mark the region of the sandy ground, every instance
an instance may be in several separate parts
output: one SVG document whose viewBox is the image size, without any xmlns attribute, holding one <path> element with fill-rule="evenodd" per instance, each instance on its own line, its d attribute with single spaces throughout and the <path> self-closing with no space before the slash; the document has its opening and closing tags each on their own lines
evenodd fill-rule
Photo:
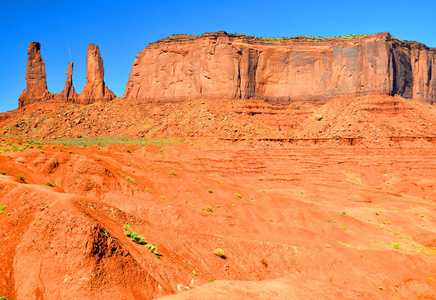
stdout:
<svg viewBox="0 0 436 300">
<path fill-rule="evenodd" d="M 170 295 L 168 299 L 382 299 L 434 299 L 436 295 L 436 153 L 435 147 L 413 148 L 405 141 L 401 147 L 371 148 L 347 146 L 331 148 L 299 147 L 279 142 L 228 142 L 218 139 L 177 139 L 148 145 L 118 144 L 79 146 L 29 142 L 1 137 L 0 172 L 0 207 L 4 206 L 0 218 L 0 295 L 12 299 L 153 299 Z M 159 250 L 155 253 L 127 237 L 123 228 L 127 224 Z M 224 258 L 214 255 L 216 249 L 224 250 Z"/>
</svg>

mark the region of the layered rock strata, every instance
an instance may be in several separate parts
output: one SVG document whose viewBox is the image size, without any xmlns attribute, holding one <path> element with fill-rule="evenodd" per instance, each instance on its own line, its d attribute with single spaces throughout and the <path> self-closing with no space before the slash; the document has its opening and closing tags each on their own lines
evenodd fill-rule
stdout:
<svg viewBox="0 0 436 300">
<path fill-rule="evenodd" d="M 350 36 L 339 38 L 311 38 L 303 37 L 276 39 L 266 39 L 216 32 L 198 36 L 176 35 L 149 45 L 135 59 L 124 94 L 125 99 L 175 101 L 193 98 L 214 98 L 225 99 L 252 98 L 287 101 L 296 100 L 308 100 L 321 101 L 337 95 L 357 95 L 376 93 L 422 99 L 431 103 L 436 100 L 436 50 L 419 43 L 402 41 L 394 38 L 388 33 L 383 33 L 365 36 Z"/>
</svg>

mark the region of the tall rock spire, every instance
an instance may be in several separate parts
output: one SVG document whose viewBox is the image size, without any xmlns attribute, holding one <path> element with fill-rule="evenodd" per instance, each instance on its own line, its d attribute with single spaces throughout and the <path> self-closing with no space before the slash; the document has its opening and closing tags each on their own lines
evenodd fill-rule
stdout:
<svg viewBox="0 0 436 300">
<path fill-rule="evenodd" d="M 69 62 L 67 73 L 67 78 L 66 80 L 64 89 L 62 93 L 62 100 L 66 101 L 67 102 L 75 102 L 76 99 L 78 95 L 77 94 L 75 91 L 72 80 L 73 66 L 73 62 Z"/>
<path fill-rule="evenodd" d="M 78 103 L 87 104 L 92 103 L 96 101 L 109 101 L 116 97 L 113 92 L 106 87 L 104 80 L 104 74 L 103 61 L 100 55 L 100 51 L 98 46 L 94 44 L 90 44 L 87 49 L 87 73 L 86 77 L 87 79 L 84 87 L 81 93 L 78 98 Z"/>
<path fill-rule="evenodd" d="M 29 104 L 43 100 L 44 100 L 51 95 L 47 90 L 46 74 L 45 69 L 45 64 L 42 58 L 40 51 L 41 45 L 37 42 L 30 42 L 28 49 L 28 55 L 26 72 L 26 76 L 25 76 L 27 84 L 26 88 L 24 89 L 19 98 L 19 108 Z"/>
</svg>

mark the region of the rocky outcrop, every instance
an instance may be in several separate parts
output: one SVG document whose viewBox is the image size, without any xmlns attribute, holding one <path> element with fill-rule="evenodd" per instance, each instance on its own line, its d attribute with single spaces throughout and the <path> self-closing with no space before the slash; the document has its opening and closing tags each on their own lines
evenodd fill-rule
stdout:
<svg viewBox="0 0 436 300">
<path fill-rule="evenodd" d="M 78 98 L 78 103 L 87 104 L 92 103 L 96 101 L 109 101 L 116 97 L 113 92 L 106 87 L 104 80 L 104 74 L 103 61 L 100 55 L 100 51 L 98 46 L 94 44 L 89 44 L 87 51 L 87 70 L 86 81 L 85 86 L 82 91 Z"/>
<path fill-rule="evenodd" d="M 41 45 L 37 42 L 30 42 L 28 49 L 28 55 L 26 71 L 26 76 L 25 76 L 27 85 L 21 94 L 19 98 L 19 107 L 22 107 L 28 104 L 35 102 L 41 101 L 46 99 L 50 94 L 47 89 L 46 75 L 45 68 L 45 64 L 42 58 L 40 51 Z"/>
<path fill-rule="evenodd" d="M 52 94 L 47 90 L 47 86 L 45 69 L 45 65 L 40 52 L 40 43 L 36 42 L 30 42 L 28 50 L 28 57 L 26 73 L 26 77 L 27 87 L 21 94 L 19 98 L 19 108 L 29 104 L 40 101 L 61 101 L 82 104 L 88 104 L 97 101 L 109 101 L 116 97 L 106 86 L 104 82 L 104 74 L 103 63 L 98 46 L 93 44 L 88 46 L 87 57 L 87 80 L 85 86 L 80 95 L 77 94 L 74 88 L 72 80 L 73 66 L 72 62 L 68 63 L 67 78 L 65 84 L 64 90 L 57 94 Z"/>
<path fill-rule="evenodd" d="M 193 98 L 217 98 L 224 99 L 253 98 L 284 101 L 299 100 L 321 101 L 337 95 L 359 95 L 373 93 L 392 95 L 397 94 L 407 98 L 418 98 L 431 102 L 436 101 L 436 50 L 415 42 L 406 42 L 394 38 L 388 33 L 383 33 L 365 36 L 350 36 L 335 38 L 313 38 L 303 37 L 276 39 L 266 39 L 216 32 L 198 36 L 176 35 L 149 45 L 135 59 L 124 95 L 126 99 L 161 101 L 175 101 Z"/>
<path fill-rule="evenodd" d="M 61 93 L 62 100 L 68 102 L 75 102 L 75 99 L 76 101 L 78 95 L 75 91 L 72 80 L 73 66 L 73 62 L 69 62 L 68 68 L 67 71 L 67 80 L 66 80 L 64 89 Z"/>
</svg>

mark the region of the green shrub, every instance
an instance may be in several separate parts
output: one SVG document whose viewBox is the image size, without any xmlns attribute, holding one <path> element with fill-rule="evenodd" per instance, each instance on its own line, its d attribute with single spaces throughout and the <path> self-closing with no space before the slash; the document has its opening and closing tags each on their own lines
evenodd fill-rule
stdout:
<svg viewBox="0 0 436 300">
<path fill-rule="evenodd" d="M 24 182 L 25 180 L 25 178 L 23 174 L 18 174 L 17 177 L 20 181 Z"/>
<path fill-rule="evenodd" d="M 173 171 L 172 172 L 171 170 L 170 175 L 175 176 L 177 176 L 177 173 Z"/>
<path fill-rule="evenodd" d="M 206 206 L 206 210 L 207 212 L 211 212 L 212 214 L 213 210 L 211 206 Z"/>
<path fill-rule="evenodd" d="M 131 231 L 131 225 L 129 224 L 125 224 L 123 227 L 124 231 L 125 229 L 124 235 L 131 238 L 131 240 L 139 244 L 146 244 L 146 240 L 143 236 L 139 235 L 136 233 Z"/>
<path fill-rule="evenodd" d="M 1 206 L 0 209 L 0 214 L 2 214 L 4 209 L 7 207 L 5 206 Z"/>
<path fill-rule="evenodd" d="M 242 198 L 242 195 L 238 193 L 236 195 L 237 198 Z"/>
<path fill-rule="evenodd" d="M 54 184 L 50 182 L 48 182 L 44 185 L 51 187 L 54 187 Z"/>
<path fill-rule="evenodd" d="M 214 192 L 210 189 L 209 188 L 208 193 L 212 193 Z"/>
<path fill-rule="evenodd" d="M 133 184 L 137 185 L 136 184 L 136 183 L 135 179 L 128 176 L 127 177 L 126 179 Z"/>
<path fill-rule="evenodd" d="M 7 174 L 4 170 L 3 172 L 2 170 L 1 175 L 6 175 Z"/>
<path fill-rule="evenodd" d="M 145 245 L 147 249 L 151 252 L 155 254 L 157 254 L 157 247 L 152 245 L 153 244 L 147 244 Z"/>
<path fill-rule="evenodd" d="M 0 297 L 0 300 L 7 300 L 7 298 L 5 297 Z"/>
<path fill-rule="evenodd" d="M 131 236 L 132 241 L 133 241 L 139 244 L 146 244 L 146 240 L 143 236 L 135 234 L 134 238 L 133 236 L 133 232 Z"/>
<path fill-rule="evenodd" d="M 392 248 L 397 249 L 397 250 L 400 249 L 400 243 L 394 243 L 392 246 Z"/>
<path fill-rule="evenodd" d="M 225 258 L 224 251 L 225 250 L 219 249 L 215 249 L 213 252 L 215 255 L 221 258 Z"/>
</svg>

